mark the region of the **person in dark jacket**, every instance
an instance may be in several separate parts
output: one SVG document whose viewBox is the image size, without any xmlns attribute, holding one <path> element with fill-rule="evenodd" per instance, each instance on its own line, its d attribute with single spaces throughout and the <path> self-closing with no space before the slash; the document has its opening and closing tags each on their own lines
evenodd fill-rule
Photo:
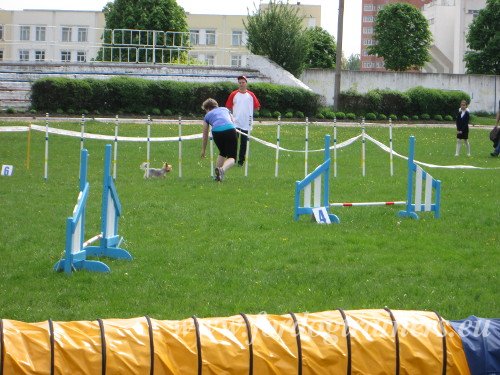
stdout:
<svg viewBox="0 0 500 375">
<path fill-rule="evenodd" d="M 494 156 L 499 156 L 500 152 L 500 104 L 500 100 L 499 102 L 498 111 L 497 111 L 495 128 L 493 129 L 491 133 L 492 133 L 491 139 L 493 142 L 494 151 L 489 155 Z"/>
<path fill-rule="evenodd" d="M 469 121 L 470 115 L 466 100 L 462 100 L 460 106 L 457 116 L 456 122 L 457 134 L 457 138 L 456 151 L 455 156 L 459 156 L 461 148 L 461 143 L 465 144 L 467 149 L 467 156 L 470 156 L 470 145 L 468 140 L 469 126 Z"/>
</svg>

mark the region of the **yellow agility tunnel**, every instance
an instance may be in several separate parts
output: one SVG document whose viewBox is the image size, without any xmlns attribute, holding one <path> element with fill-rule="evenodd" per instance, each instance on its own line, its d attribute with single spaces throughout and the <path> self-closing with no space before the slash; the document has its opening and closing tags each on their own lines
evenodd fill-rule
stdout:
<svg viewBox="0 0 500 375">
<path fill-rule="evenodd" d="M 152 319 L 148 317 L 64 322 L 49 321 L 30 323 L 0 319 L 1 349 L 0 375 L 23 374 L 100 374 L 106 375 L 141 374 L 175 374 L 184 375 L 213 374 L 256 375 L 279 374 L 371 374 L 417 374 L 460 375 L 471 374 L 460 336 L 450 323 L 434 312 L 393 310 L 359 310 L 345 311 L 340 309 L 325 312 L 272 315 L 263 314 L 251 315 L 242 314 L 223 318 L 192 318 L 176 321 Z"/>
</svg>

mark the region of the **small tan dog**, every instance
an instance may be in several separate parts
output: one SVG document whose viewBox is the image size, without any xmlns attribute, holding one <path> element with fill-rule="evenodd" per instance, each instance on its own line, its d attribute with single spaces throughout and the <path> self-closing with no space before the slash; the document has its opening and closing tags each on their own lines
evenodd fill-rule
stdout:
<svg viewBox="0 0 500 375">
<path fill-rule="evenodd" d="M 149 171 L 148 168 L 148 164 L 149 163 L 145 162 L 140 165 L 140 169 L 144 170 L 144 177 L 145 179 L 150 178 L 157 178 L 162 177 L 163 179 L 166 175 L 166 173 L 171 172 L 173 166 L 165 162 L 164 163 L 162 168 L 149 168 Z"/>
</svg>

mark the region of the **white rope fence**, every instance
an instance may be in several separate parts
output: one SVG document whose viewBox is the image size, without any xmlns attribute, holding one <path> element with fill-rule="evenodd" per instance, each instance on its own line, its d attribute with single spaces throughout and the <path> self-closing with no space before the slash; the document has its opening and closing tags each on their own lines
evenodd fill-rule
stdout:
<svg viewBox="0 0 500 375">
<path fill-rule="evenodd" d="M 182 141 L 202 139 L 202 133 L 187 135 L 182 135 L 182 119 L 178 119 L 178 136 L 166 137 L 151 137 L 151 127 L 152 121 L 148 116 L 146 137 L 118 136 L 119 121 L 117 116 L 115 120 L 115 130 L 114 135 L 104 135 L 85 132 L 85 117 L 82 115 L 80 132 L 50 127 L 48 117 L 46 117 L 45 126 L 36 125 L 32 124 L 28 126 L 6 126 L 0 127 L 0 132 L 24 132 L 37 131 L 45 133 L 44 179 L 48 180 L 49 134 L 80 138 L 80 148 L 82 148 L 85 140 L 101 140 L 114 142 L 113 178 L 116 179 L 118 142 L 134 142 L 147 143 L 147 153 L 146 157 L 149 169 L 150 159 L 150 147 L 152 142 L 178 142 L 179 152 L 178 163 L 179 177 L 182 177 Z M 392 125 L 389 129 L 389 146 L 370 136 L 363 125 L 361 133 L 342 142 L 337 143 L 337 126 L 334 122 L 333 131 L 333 145 L 329 147 L 333 152 L 334 177 L 337 177 L 337 151 L 353 144 L 361 139 L 362 144 L 361 155 L 362 173 L 365 177 L 366 151 L 365 147 L 366 141 L 369 141 L 390 155 L 390 172 L 393 176 L 393 156 L 408 160 L 407 156 L 402 155 L 393 150 L 392 143 Z M 308 153 L 324 152 L 324 148 L 320 149 L 309 149 L 309 121 L 305 122 L 305 146 L 303 150 L 288 149 L 280 146 L 280 135 L 281 122 L 278 120 L 276 144 L 256 137 L 248 133 L 248 141 L 254 141 L 276 151 L 275 168 L 275 177 L 278 177 L 280 152 L 297 153 L 304 153 L 305 174 L 308 172 Z M 414 160 L 415 163 L 429 168 L 483 170 L 498 170 L 500 167 L 480 167 L 469 165 L 437 165 Z M 212 137 L 210 133 L 210 160 L 211 176 L 213 176 L 214 152 Z M 245 170 L 245 176 L 248 176 L 248 161 Z M 247 153 L 247 161 L 249 156 L 249 143 Z"/>
</svg>

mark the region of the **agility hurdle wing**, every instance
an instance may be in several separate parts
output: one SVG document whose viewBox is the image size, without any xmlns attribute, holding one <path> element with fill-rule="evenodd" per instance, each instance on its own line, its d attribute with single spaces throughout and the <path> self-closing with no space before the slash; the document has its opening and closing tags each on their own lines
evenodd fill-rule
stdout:
<svg viewBox="0 0 500 375">
<path fill-rule="evenodd" d="M 313 215 L 314 209 L 323 208 L 327 211 L 329 218 L 332 223 L 339 223 L 339 218 L 335 215 L 328 213 L 329 209 L 329 181 L 330 163 L 331 161 L 329 153 L 330 145 L 330 136 L 326 134 L 325 139 L 324 162 L 302 180 L 295 183 L 294 221 L 297 221 L 300 215 L 308 214 L 309 215 Z M 302 200 L 303 204 L 301 207 L 301 201 Z M 311 202 L 311 198 L 313 198 L 313 202 Z"/>
<path fill-rule="evenodd" d="M 101 218 L 101 233 L 84 242 L 85 234 L 85 221 L 86 207 L 90 186 L 87 180 L 88 152 L 85 148 L 81 150 L 80 173 L 80 193 L 72 216 L 67 219 L 65 258 L 57 262 L 54 267 L 54 271 L 63 271 L 70 274 L 73 270 L 84 269 L 99 272 L 110 272 L 110 268 L 102 262 L 87 259 L 88 256 L 101 256 L 131 260 L 131 256 L 127 251 L 118 247 L 123 238 L 118 235 L 118 218 L 121 213 L 121 206 L 111 173 L 111 145 L 106 145 L 105 152 Z M 88 246 L 97 241 L 101 241 L 99 246 Z"/>
<path fill-rule="evenodd" d="M 69 274 L 74 270 L 84 269 L 97 272 L 109 272 L 110 270 L 108 266 L 102 262 L 86 259 L 87 253 L 84 243 L 85 229 L 85 215 L 86 207 L 90 186 L 87 179 L 88 152 L 85 148 L 81 150 L 80 173 L 80 190 L 77 202 L 73 211 L 73 215 L 66 220 L 66 233 L 65 258 L 58 261 L 54 266 L 54 271 L 63 271 Z"/>
<path fill-rule="evenodd" d="M 118 220 L 121 213 L 121 204 L 118 195 L 111 173 L 111 153 L 112 155 L 111 145 L 105 145 L 105 155 L 102 200 L 101 225 L 102 235 L 99 246 L 90 246 L 86 247 L 87 254 L 91 256 L 105 256 L 105 257 L 132 260 L 132 257 L 129 252 L 118 247 L 123 239 L 118 234 Z"/>
<path fill-rule="evenodd" d="M 408 171 L 408 186 L 407 191 L 406 210 L 399 211 L 399 216 L 404 217 L 408 217 L 416 219 L 420 218 L 416 212 L 433 212 L 435 218 L 440 218 L 440 207 L 441 181 L 435 179 L 414 162 L 415 137 L 411 136 L 409 140 Z M 432 203 L 432 198 L 434 194 L 434 203 Z"/>
</svg>

